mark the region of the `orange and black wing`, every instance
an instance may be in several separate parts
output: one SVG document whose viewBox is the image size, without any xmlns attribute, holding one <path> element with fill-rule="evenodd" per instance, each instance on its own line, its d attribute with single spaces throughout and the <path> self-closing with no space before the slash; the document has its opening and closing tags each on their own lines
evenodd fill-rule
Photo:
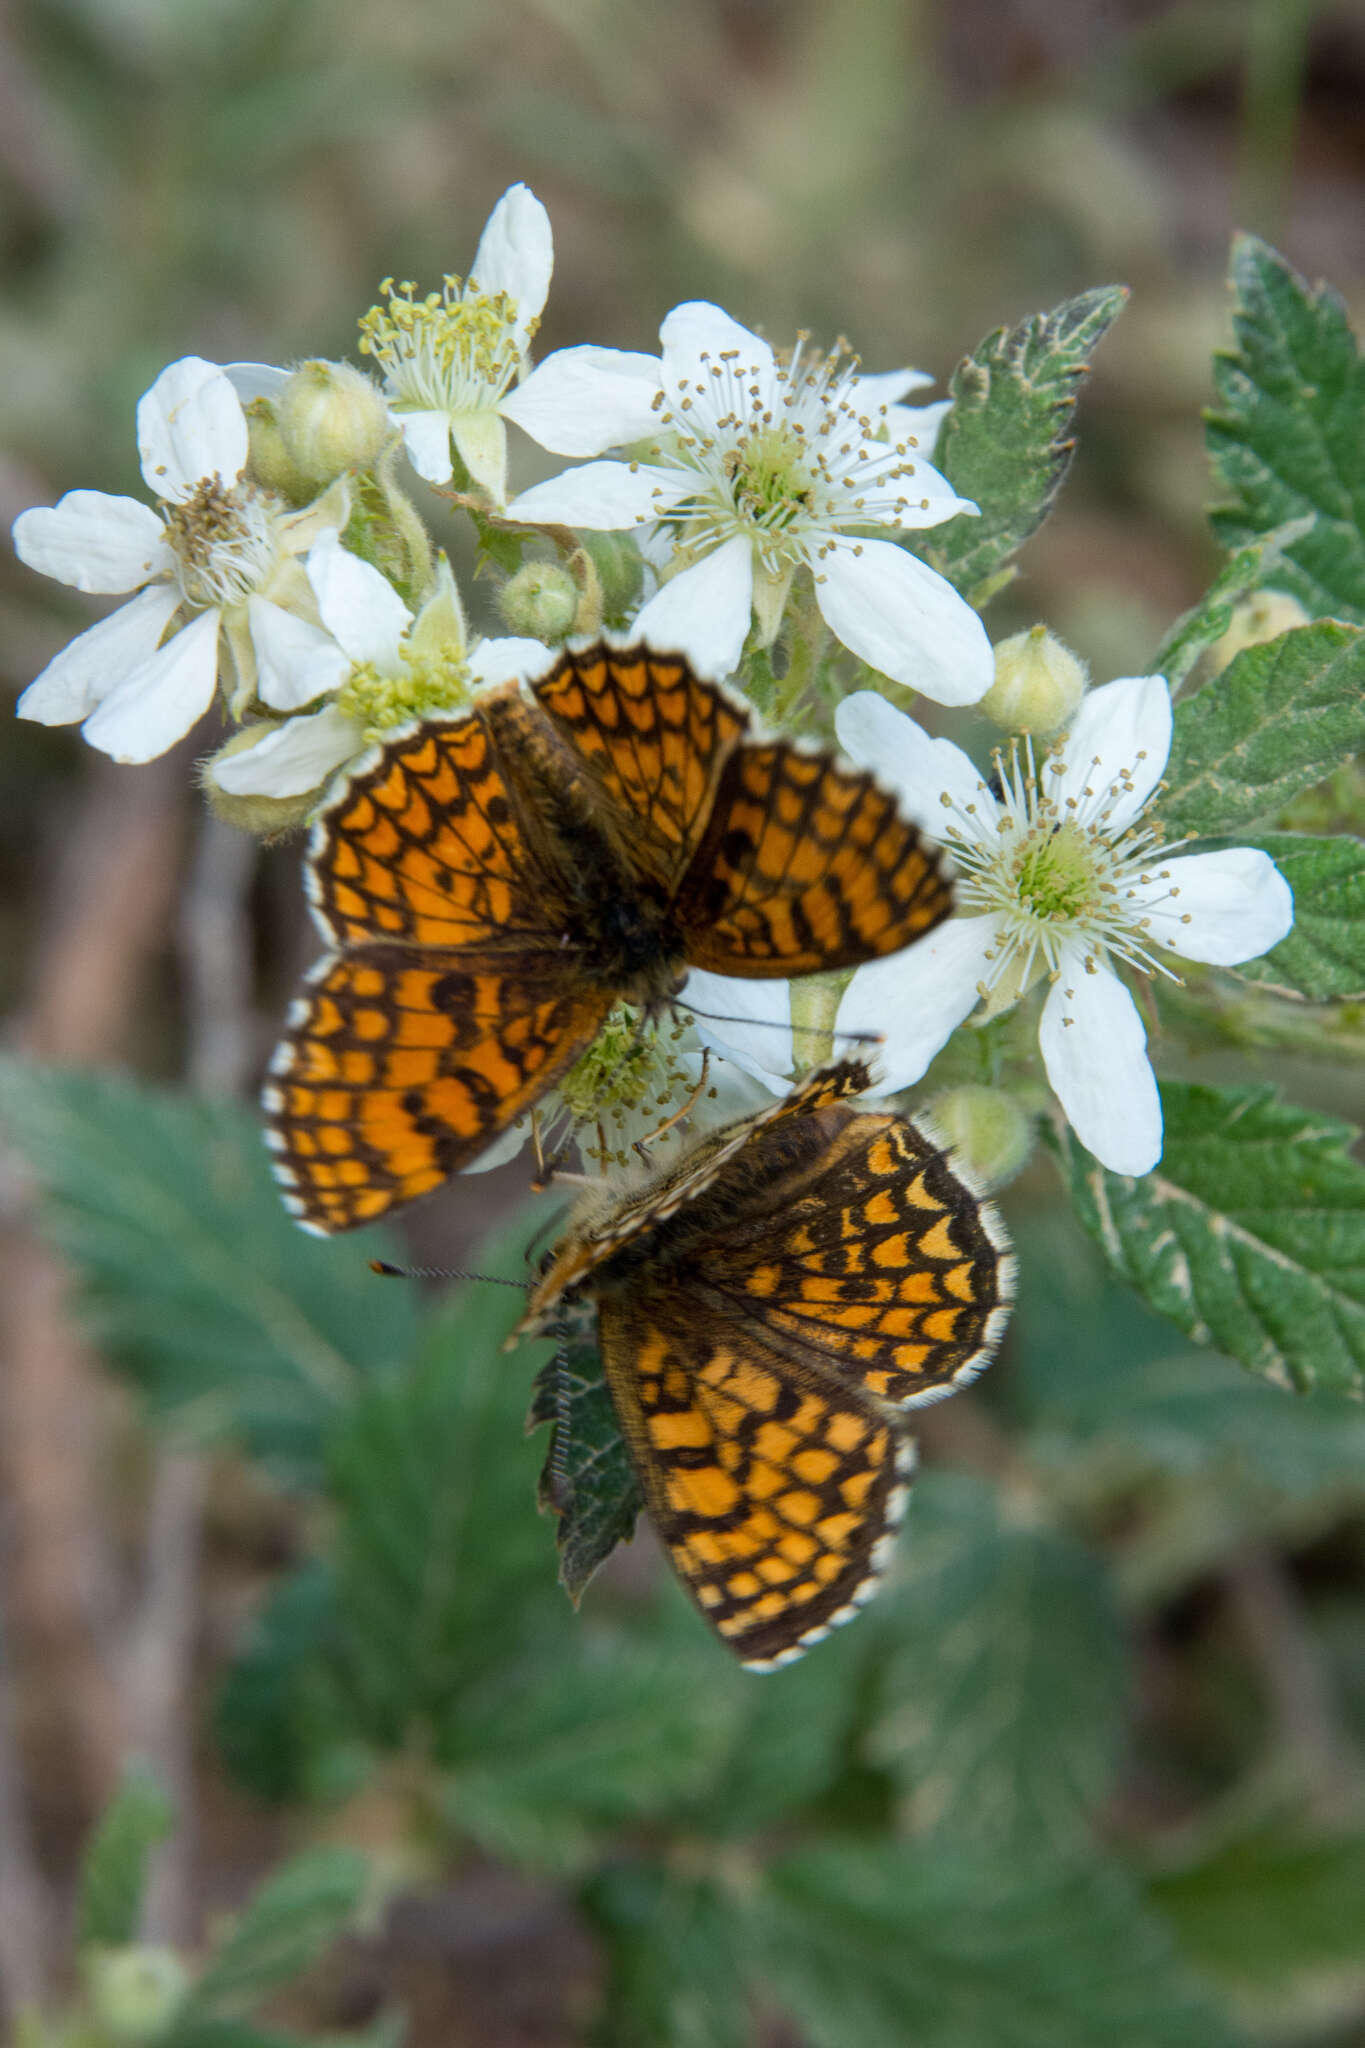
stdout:
<svg viewBox="0 0 1365 2048">
<path fill-rule="evenodd" d="M 533 710 L 510 685 L 459 718 L 429 720 L 391 739 L 343 785 L 314 826 L 307 879 L 317 921 L 335 950 L 312 971 L 291 1011 L 264 1094 L 276 1170 L 290 1208 L 306 1226 L 325 1233 L 369 1222 L 434 1187 L 474 1159 L 557 1080 L 598 1031 L 612 997 L 583 979 L 552 841 L 527 813 L 519 762 L 508 757 Z"/>
<path fill-rule="evenodd" d="M 869 775 L 842 764 L 829 752 L 775 740 L 736 747 L 725 764 L 707 827 L 677 894 L 674 913 L 685 934 L 687 964 L 716 973 L 768 979 L 845 968 L 898 951 L 935 928 L 952 910 L 952 888 L 937 849 L 901 816 L 895 800 Z"/>
<path fill-rule="evenodd" d="M 977 1375 L 989 1361 L 1002 1336 L 1013 1291 L 1013 1261 L 1000 1217 L 966 1182 L 949 1153 L 917 1125 L 888 1113 L 845 1110 L 836 1111 L 828 1144 L 801 1165 L 768 1181 L 763 1169 L 764 1132 L 758 1132 L 743 1165 L 753 1185 L 767 1188 L 748 1213 L 729 1220 L 703 1257 L 701 1286 L 710 1314 L 723 1315 L 745 1334 L 750 1328 L 794 1357 L 810 1358 L 874 1401 L 903 1409 L 941 1398 Z"/>
<path fill-rule="evenodd" d="M 309 851 L 308 887 L 316 918 L 331 944 L 343 948 L 377 940 L 444 949 L 476 948 L 514 953 L 558 947 L 566 895 L 554 852 L 539 839 L 519 797 L 518 763 L 504 755 L 520 741 L 519 719 L 533 716 L 514 683 L 485 694 L 482 705 L 457 718 L 428 719 L 388 741 L 343 784 L 314 825 Z"/>
<path fill-rule="evenodd" d="M 792 1661 L 870 1599 L 891 1555 L 914 1464 L 914 1444 L 895 1418 L 862 1396 L 749 1336 L 742 1338 L 667 1287 L 644 1286 L 628 1299 L 599 1304 L 600 1341 L 606 1377 L 648 1510 L 688 1593 L 728 1647 L 750 1668 L 767 1671 Z"/>
<path fill-rule="evenodd" d="M 683 656 L 657 653 L 641 645 L 621 649 L 602 643 L 576 652 L 566 651 L 533 693 L 542 710 L 582 764 L 631 861 L 641 874 L 673 893 L 707 827 L 727 761 L 748 730 L 748 711 L 717 686 L 696 676 Z"/>
<path fill-rule="evenodd" d="M 598 1032 L 611 998 L 579 986 L 568 969 L 535 960 L 520 968 L 471 954 L 371 945 L 320 962 L 291 1010 L 263 1095 L 274 1166 L 287 1205 L 304 1226 L 324 1234 L 365 1224 L 431 1190 L 471 1161 L 551 1087 Z"/>
</svg>

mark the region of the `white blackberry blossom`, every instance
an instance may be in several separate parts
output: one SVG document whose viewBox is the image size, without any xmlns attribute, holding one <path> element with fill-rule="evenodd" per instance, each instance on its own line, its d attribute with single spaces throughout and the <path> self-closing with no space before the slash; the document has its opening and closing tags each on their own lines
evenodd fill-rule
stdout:
<svg viewBox="0 0 1365 2048">
<path fill-rule="evenodd" d="M 642 527 L 651 561 L 665 560 L 663 585 L 635 620 L 635 630 L 653 645 L 686 652 L 704 674 L 726 674 L 736 667 L 753 617 L 763 644 L 775 636 L 796 570 L 810 568 L 820 611 L 834 636 L 875 670 L 948 704 L 976 702 L 993 680 L 991 649 L 980 620 L 949 583 L 902 547 L 867 529 L 923 529 L 979 508 L 958 496 L 927 459 L 944 407 L 923 408 L 923 434 L 914 433 L 915 411 L 896 402 L 923 379 L 913 370 L 862 378 L 853 359 L 808 354 L 802 342 L 787 361 L 713 304 L 692 301 L 673 310 L 662 323 L 662 358 L 578 348 L 550 356 L 510 398 L 503 410 L 544 445 L 574 455 L 635 443 L 639 460 L 588 462 L 519 495 L 507 509 L 512 518 L 598 529 Z"/>
<path fill-rule="evenodd" d="M 1006 1008 L 1044 974 L 1052 980 L 1040 1022 L 1040 1046 L 1049 1081 L 1082 1144 L 1113 1171 L 1141 1175 L 1158 1163 L 1162 1147 L 1162 1112 L 1139 1012 L 1112 963 L 1176 977 L 1170 956 L 1227 966 L 1259 956 L 1285 936 L 1293 922 L 1292 892 L 1265 852 L 1244 848 L 1184 856 L 1162 845 L 1157 828 L 1139 823 L 1165 768 L 1171 742 L 1171 703 L 1163 677 L 1119 679 L 1087 695 L 1066 737 L 1039 761 L 1029 741 L 998 758 L 998 794 L 960 748 L 932 737 L 874 692 L 856 693 L 838 708 L 839 741 L 853 760 L 874 767 L 896 789 L 909 816 L 949 847 L 958 870 L 956 914 L 936 932 L 899 955 L 859 968 L 839 1008 L 838 1029 L 881 1031 L 881 1090 L 899 1089 L 918 1079 L 955 1028 L 984 1000 L 989 1011 Z"/>
<path fill-rule="evenodd" d="M 344 485 L 335 485 L 307 509 L 295 512 L 244 477 L 249 438 L 241 402 L 223 369 L 191 356 L 169 365 L 138 404 L 137 425 L 143 476 L 159 502 L 155 510 L 132 498 L 79 490 L 20 515 L 13 528 L 14 551 L 28 566 L 86 593 L 137 593 L 65 647 L 21 695 L 17 714 L 49 725 L 82 721 L 84 738 L 121 762 L 144 762 L 167 751 L 208 710 L 218 684 L 223 644 L 230 654 L 229 709 L 238 717 L 253 697 L 284 712 L 337 686 L 349 666 L 340 648 L 321 626 L 299 558 L 322 533 L 345 525 L 350 502 Z"/>
</svg>

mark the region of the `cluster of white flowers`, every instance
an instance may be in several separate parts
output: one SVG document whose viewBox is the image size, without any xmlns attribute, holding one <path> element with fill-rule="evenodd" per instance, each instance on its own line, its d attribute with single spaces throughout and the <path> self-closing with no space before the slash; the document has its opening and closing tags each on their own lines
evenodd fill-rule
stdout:
<svg viewBox="0 0 1365 2048">
<path fill-rule="evenodd" d="M 869 376 L 846 354 L 814 354 L 805 338 L 783 355 L 710 303 L 683 303 L 662 321 L 660 356 L 578 346 L 529 362 L 554 263 L 549 216 L 521 184 L 493 209 L 468 275 L 425 297 L 394 283 L 361 323 L 361 347 L 382 373 L 382 388 L 345 365 L 219 367 L 192 357 L 170 365 L 138 405 L 138 445 L 152 506 L 85 490 L 18 519 L 14 547 L 29 566 L 85 592 L 129 594 L 128 602 L 66 646 L 22 695 L 19 714 L 48 724 L 80 722 L 88 742 L 124 762 L 164 753 L 219 700 L 236 729 L 203 769 L 219 807 L 263 802 L 269 815 L 236 814 L 262 830 L 306 816 L 335 774 L 387 732 L 498 681 L 535 676 L 553 657 L 539 637 L 471 638 L 448 565 L 432 562 L 420 517 L 395 481 L 397 453 L 492 532 L 626 531 L 636 554 L 635 636 L 722 680 L 778 637 L 795 590 L 809 597 L 805 618 L 876 674 L 951 706 L 980 703 L 998 672 L 981 620 L 954 588 L 894 538 L 975 512 L 930 462 L 947 403 L 904 404 L 929 379 L 912 369 Z M 960 873 L 957 914 L 924 943 L 854 974 L 835 1029 L 879 1036 L 882 1089 L 906 1087 L 979 1003 L 992 1015 L 1050 976 L 1039 1036 L 1047 1076 L 1083 1142 L 1116 1171 L 1143 1173 L 1161 1156 L 1160 1107 L 1137 1009 L 1111 962 L 1164 972 L 1167 955 L 1231 964 L 1267 950 L 1292 921 L 1290 892 L 1264 854 L 1248 851 L 1172 857 L 1140 823 L 1170 750 L 1171 702 L 1161 677 L 1136 677 L 1091 693 L 1050 753 L 1010 752 L 991 785 L 952 743 L 931 738 L 874 690 L 858 690 L 837 711 L 840 744 L 896 787 L 909 814 L 953 850 Z M 730 1022 L 703 1027 L 740 1070 L 784 1089 L 794 1062 L 787 986 L 695 975 L 688 1000 Z M 508 498 L 508 424 L 577 465 Z M 564 630 L 594 630 L 593 575 L 565 583 Z"/>
</svg>

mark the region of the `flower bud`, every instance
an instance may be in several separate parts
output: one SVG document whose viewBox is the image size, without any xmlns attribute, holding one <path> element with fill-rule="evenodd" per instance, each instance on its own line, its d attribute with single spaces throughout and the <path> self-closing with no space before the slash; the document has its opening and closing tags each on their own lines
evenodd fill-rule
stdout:
<svg viewBox="0 0 1365 2048">
<path fill-rule="evenodd" d="M 307 481 L 300 476 L 288 452 L 273 404 L 268 398 L 256 397 L 243 406 L 248 428 L 248 474 L 254 482 L 277 494 L 291 504 L 301 504 L 314 494 Z"/>
<path fill-rule="evenodd" d="M 151 2041 L 162 2032 L 188 1988 L 189 1974 L 180 1958 L 170 1949 L 139 1945 L 97 1950 L 86 1959 L 87 1981 L 94 2018 L 102 2032 L 117 2042 L 132 2044 Z"/>
<path fill-rule="evenodd" d="M 1057 637 L 1040 624 L 1005 640 L 994 649 L 995 679 L 979 708 L 1008 732 L 1050 734 L 1067 722 L 1078 707 L 1088 682 L 1086 667 Z"/>
<path fill-rule="evenodd" d="M 311 359 L 294 370 L 275 401 L 275 412 L 284 450 L 308 496 L 347 471 L 371 469 L 392 432 L 383 393 L 366 375 L 346 363 Z"/>
<path fill-rule="evenodd" d="M 1245 649 L 1274 639 L 1286 632 L 1309 622 L 1309 615 L 1301 603 L 1288 593 L 1269 588 L 1254 592 L 1234 607 L 1227 630 L 1205 650 L 1203 665 L 1210 677 L 1218 675 Z"/>
<path fill-rule="evenodd" d="M 511 633 L 550 642 L 560 640 L 573 631 L 579 607 L 580 589 L 573 576 L 559 564 L 533 562 L 522 565 L 502 587 L 497 600 L 504 619 Z"/>
<path fill-rule="evenodd" d="M 643 588 L 644 564 L 637 544 L 630 532 L 602 531 L 580 532 L 580 544 L 593 563 L 600 583 L 603 622 L 612 627 L 624 627 L 634 614 Z"/>
<path fill-rule="evenodd" d="M 1031 1122 L 1014 1098 L 1005 1091 L 981 1085 L 964 1085 L 938 1096 L 930 1105 L 931 1116 L 970 1177 L 984 1188 L 999 1187 L 1013 1178 L 1026 1162 L 1032 1147 Z"/>
<path fill-rule="evenodd" d="M 214 778 L 215 765 L 233 755 L 248 751 L 278 727 L 273 720 L 256 720 L 232 734 L 222 747 L 199 767 L 199 779 L 211 811 L 226 823 L 269 841 L 302 827 L 318 800 L 323 786 L 296 795 L 276 796 L 255 792 L 249 793 L 224 790 Z"/>
</svg>

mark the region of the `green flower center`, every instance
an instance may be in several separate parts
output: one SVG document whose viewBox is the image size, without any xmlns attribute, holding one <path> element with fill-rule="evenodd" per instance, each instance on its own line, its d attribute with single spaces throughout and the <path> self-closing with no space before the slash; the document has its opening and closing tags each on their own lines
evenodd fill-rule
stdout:
<svg viewBox="0 0 1365 2048">
<path fill-rule="evenodd" d="M 357 664 L 337 695 L 338 708 L 360 725 L 367 742 L 375 742 L 394 728 L 437 712 L 458 709 L 469 703 L 473 689 L 464 652 L 452 646 L 448 651 L 427 649 L 417 656 L 406 640 L 400 646 L 400 668 L 383 672 L 371 662 Z"/>
<path fill-rule="evenodd" d="M 459 411 L 484 409 L 502 395 L 519 369 L 521 354 L 515 330 L 517 303 L 506 293 L 466 292 L 461 279 L 447 275 L 440 290 L 417 300 L 414 283 L 385 280 L 381 287 L 384 303 L 371 307 L 360 320 L 360 352 L 374 357 L 387 373 L 395 410 Z"/>
<path fill-rule="evenodd" d="M 732 489 L 736 509 L 746 517 L 774 532 L 784 530 L 809 513 L 813 502 L 813 478 L 805 451 L 797 437 L 784 427 L 774 426 L 748 436 L 725 456 L 724 468 Z"/>
<path fill-rule="evenodd" d="M 620 1004 L 609 1015 L 597 1037 L 558 1085 L 563 1107 L 581 1132 L 580 1147 L 588 1158 L 601 1165 L 625 1165 L 629 1158 L 627 1124 L 634 1126 L 629 1135 L 649 1134 L 648 1112 L 657 1111 L 657 1124 L 664 1124 L 690 1091 L 691 1080 L 674 1047 L 687 1028 L 679 1021 L 644 1023 L 638 1011 Z"/>
<path fill-rule="evenodd" d="M 1085 833 L 1072 824 L 1062 824 L 1042 834 L 1031 834 L 1015 860 L 1014 885 L 1020 907 L 1034 917 L 1048 922 L 1073 921 L 1093 908 L 1096 886 L 1096 873 L 1091 849 Z"/>
</svg>

